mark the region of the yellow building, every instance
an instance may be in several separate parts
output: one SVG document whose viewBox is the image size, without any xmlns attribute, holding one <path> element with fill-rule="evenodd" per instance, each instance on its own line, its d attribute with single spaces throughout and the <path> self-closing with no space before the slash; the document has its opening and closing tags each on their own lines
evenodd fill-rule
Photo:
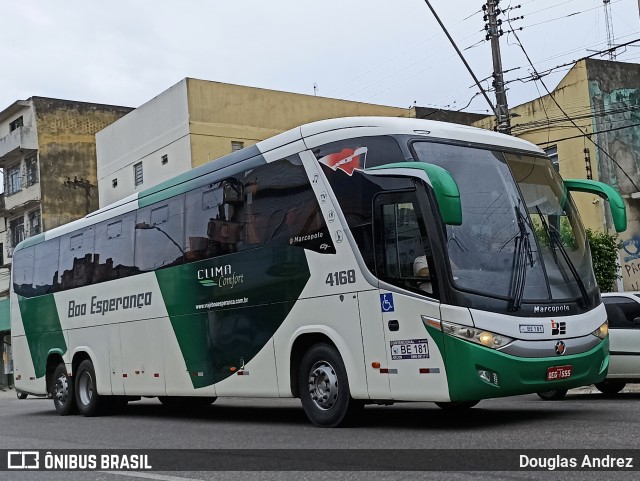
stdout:
<svg viewBox="0 0 640 481">
<path fill-rule="evenodd" d="M 512 120 L 512 134 L 530 141 L 546 150 L 564 178 L 590 178 L 604 182 L 617 188 L 624 197 L 627 209 L 628 230 L 618 236 L 622 244 L 620 255 L 623 290 L 640 290 L 640 67 L 636 64 L 586 59 L 575 64 L 552 92 L 553 98 L 548 95 L 510 109 Z M 598 197 L 586 194 L 575 194 L 574 198 L 586 227 L 595 230 L 607 230 L 614 233 L 607 207 Z M 474 122 L 475 126 L 493 129 L 495 124 L 493 117 Z"/>
<path fill-rule="evenodd" d="M 98 164 L 98 185 L 101 207 L 117 201 L 141 189 L 145 189 L 187 170 L 305 123 L 336 117 L 374 115 L 383 116 L 410 116 L 410 109 L 346 101 L 195 79 L 186 78 L 96 134 Z"/>
</svg>

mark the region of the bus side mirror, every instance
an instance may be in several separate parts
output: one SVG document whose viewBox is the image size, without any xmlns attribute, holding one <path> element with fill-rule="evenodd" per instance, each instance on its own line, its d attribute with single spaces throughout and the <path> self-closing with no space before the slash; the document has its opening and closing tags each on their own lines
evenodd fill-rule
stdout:
<svg viewBox="0 0 640 481">
<path fill-rule="evenodd" d="M 433 187 L 441 216 L 444 223 L 448 225 L 462 225 L 462 212 L 459 189 L 452 175 L 445 169 L 436 165 L 430 164 L 422 164 L 430 179 Z"/>
<path fill-rule="evenodd" d="M 568 191 L 584 192 L 597 195 L 609 201 L 612 216 L 615 228 L 617 232 L 624 232 L 627 228 L 627 220 L 625 204 L 621 195 L 612 187 L 601 182 L 583 179 L 564 179 L 564 185 Z"/>
</svg>

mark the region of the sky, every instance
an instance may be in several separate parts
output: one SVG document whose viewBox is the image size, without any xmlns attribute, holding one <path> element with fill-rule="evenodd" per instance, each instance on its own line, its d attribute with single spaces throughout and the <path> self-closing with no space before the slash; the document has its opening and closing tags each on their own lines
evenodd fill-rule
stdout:
<svg viewBox="0 0 640 481">
<path fill-rule="evenodd" d="M 408 108 L 413 105 L 485 113 L 490 108 L 423 0 L 325 0 L 317 3 L 306 0 L 241 0 L 225 1 L 203 0 L 23 0 L 3 3 L 0 19 L 0 37 L 4 46 L 0 63 L 0 111 L 16 101 L 38 96 L 133 107 L 138 107 L 186 77 L 327 97 Z M 502 62 L 508 84 L 507 96 L 510 107 L 524 103 L 545 93 L 540 82 L 526 81 L 533 71 L 523 52 L 524 48 L 539 73 L 608 48 L 607 26 L 603 0 L 501 0 L 504 34 L 501 38 Z M 482 0 L 429 0 L 480 80 L 493 73 L 490 45 L 485 39 Z M 640 38 L 638 0 L 610 0 L 611 28 L 616 45 Z M 640 41 L 621 50 L 616 60 L 640 63 Z M 567 71 L 565 66 L 544 77 L 545 84 L 552 90 Z M 523 48 L 510 30 L 515 30 Z"/>
</svg>

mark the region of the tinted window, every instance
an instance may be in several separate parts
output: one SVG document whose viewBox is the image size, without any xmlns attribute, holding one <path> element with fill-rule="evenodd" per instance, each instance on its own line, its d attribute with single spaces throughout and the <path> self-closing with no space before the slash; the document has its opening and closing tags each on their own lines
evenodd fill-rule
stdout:
<svg viewBox="0 0 640 481">
<path fill-rule="evenodd" d="M 425 223 L 422 217 L 415 192 L 382 193 L 376 197 L 374 206 L 375 232 L 377 237 L 376 264 L 378 275 L 381 279 L 404 288 L 425 292 L 431 295 L 437 294 L 434 272 L 433 256 L 427 238 Z"/>
<path fill-rule="evenodd" d="M 335 253 L 331 239 L 314 192 L 311 187 L 307 176 L 298 156 L 271 163 L 247 173 L 245 178 L 255 192 L 246 210 L 252 221 L 247 227 L 251 237 L 256 241 L 269 245 L 290 245 L 325 253 Z"/>
<path fill-rule="evenodd" d="M 93 283 L 103 282 L 129 276 L 139 272 L 134 265 L 134 235 L 135 213 L 130 213 L 102 222 L 95 226 L 94 274 Z"/>
<path fill-rule="evenodd" d="M 93 283 L 94 263 L 93 257 L 94 247 L 94 227 L 89 227 L 84 229 L 62 236 L 60 242 L 59 283 L 58 290 L 65 290 L 80 287 Z"/>
<path fill-rule="evenodd" d="M 350 173 L 356 168 L 362 169 L 392 163 L 406 161 L 396 140 L 391 137 L 381 136 L 377 137 L 362 137 L 349 139 L 328 144 L 313 149 L 313 152 L 319 162 L 330 167 L 334 170 L 339 169 Z"/>
<path fill-rule="evenodd" d="M 211 184 L 187 193 L 185 202 L 186 248 L 186 259 L 190 261 L 211 257 L 267 245 L 290 245 L 325 253 L 335 252 L 317 200 L 298 156 L 270 163 L 216 183 Z"/>
<path fill-rule="evenodd" d="M 355 171 L 352 176 L 346 175 L 342 170 L 335 171 L 323 165 L 323 170 L 339 203 L 341 210 L 347 221 L 350 231 L 354 238 L 366 265 L 372 273 L 376 274 L 374 261 L 373 222 L 373 203 L 375 197 L 380 191 L 413 188 L 412 182 L 405 178 L 395 178 L 369 175 Z"/>
<path fill-rule="evenodd" d="M 170 200 L 149 206 L 138 211 L 135 227 L 136 245 L 135 259 L 137 270 L 142 271 L 148 271 L 177 265 L 183 263 L 184 249 L 184 196 L 179 196 Z"/>
<path fill-rule="evenodd" d="M 242 238 L 243 223 L 240 212 L 242 204 L 242 194 L 243 186 L 235 179 L 228 179 L 224 181 L 213 183 L 187 193 L 185 199 L 186 250 L 185 255 L 188 261 L 203 259 L 237 251 Z"/>
<path fill-rule="evenodd" d="M 35 246 L 35 264 L 38 268 L 34 270 L 34 294 L 39 295 L 48 294 L 54 292 L 54 284 L 57 289 L 58 281 L 58 263 L 60 239 L 55 237 L 54 239 L 44 242 Z"/>
<path fill-rule="evenodd" d="M 640 327 L 635 324 L 634 319 L 640 317 L 640 304 L 628 298 L 621 296 L 608 296 L 603 298 L 603 300 L 607 314 L 610 328 L 635 328 Z"/>
<path fill-rule="evenodd" d="M 16 294 L 21 296 L 30 297 L 33 295 L 33 281 L 34 259 L 35 247 L 29 247 L 20 250 L 14 253 L 12 266 L 13 284 L 14 290 Z"/>
</svg>

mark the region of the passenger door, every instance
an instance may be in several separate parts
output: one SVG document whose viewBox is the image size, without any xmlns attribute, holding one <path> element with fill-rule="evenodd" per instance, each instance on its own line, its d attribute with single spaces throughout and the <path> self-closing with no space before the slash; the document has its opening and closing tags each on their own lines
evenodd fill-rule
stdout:
<svg viewBox="0 0 640 481">
<path fill-rule="evenodd" d="M 440 320 L 440 304 L 437 298 L 438 288 L 433 259 L 424 219 L 414 190 L 379 194 L 374 201 L 374 215 L 376 242 L 376 266 L 380 279 L 400 289 L 379 289 L 379 308 L 382 315 L 382 325 L 387 353 L 387 366 L 392 399 L 403 400 L 448 400 L 448 390 L 443 357 L 434 340 L 429 335 L 423 321 L 423 316 L 436 320 Z M 426 265 L 428 271 L 419 275 L 418 268 Z"/>
</svg>

